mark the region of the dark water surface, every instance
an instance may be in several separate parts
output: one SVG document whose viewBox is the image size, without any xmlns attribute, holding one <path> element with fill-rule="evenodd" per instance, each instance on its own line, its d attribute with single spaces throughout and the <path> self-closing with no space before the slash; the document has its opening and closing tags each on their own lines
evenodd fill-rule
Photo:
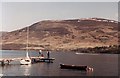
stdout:
<svg viewBox="0 0 120 78">
<path fill-rule="evenodd" d="M 2 74 L 5 76 L 26 76 L 24 75 L 33 76 L 118 76 L 118 55 L 116 54 L 77 54 L 74 52 L 51 52 L 50 55 L 51 57 L 55 58 L 54 62 L 52 63 L 37 63 L 29 65 L 20 65 L 20 63 L 18 62 L 13 62 L 9 65 L 3 66 L 5 67 L 0 66 L 0 70 L 2 70 Z M 93 68 L 94 69 L 93 73 L 92 71 L 88 72 L 75 70 L 64 69 L 60 69 L 59 66 L 60 63 L 68 64 L 81 65 L 87 65 Z M 15 57 L 25 57 L 25 51 L 18 51 L 6 50 L 2 50 L 4 51 L 0 51 L 0 55 L 2 55 L 1 59 L 2 58 Z M 38 52 L 30 51 L 29 54 L 31 56 L 38 56 Z M 44 56 L 46 56 L 46 52 L 44 52 Z"/>
</svg>

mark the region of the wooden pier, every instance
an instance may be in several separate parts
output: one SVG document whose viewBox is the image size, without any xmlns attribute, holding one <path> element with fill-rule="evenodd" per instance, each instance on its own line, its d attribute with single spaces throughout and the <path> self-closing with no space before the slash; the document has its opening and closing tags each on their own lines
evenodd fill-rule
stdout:
<svg viewBox="0 0 120 78">
<path fill-rule="evenodd" d="M 33 57 L 32 61 L 33 59 L 33 63 L 42 62 L 53 63 L 53 60 L 55 60 L 55 58 L 44 58 L 34 59 Z"/>
<path fill-rule="evenodd" d="M 53 63 L 53 60 L 55 60 L 55 58 L 47 58 L 35 57 L 30 57 L 32 61 L 32 63 L 45 62 L 49 63 Z M 0 59 L 0 62 L 1 66 L 8 65 L 11 63 L 9 62 L 16 61 L 20 61 L 20 60 L 25 58 L 26 57 L 21 57 L 19 58 L 4 58 Z"/>
</svg>

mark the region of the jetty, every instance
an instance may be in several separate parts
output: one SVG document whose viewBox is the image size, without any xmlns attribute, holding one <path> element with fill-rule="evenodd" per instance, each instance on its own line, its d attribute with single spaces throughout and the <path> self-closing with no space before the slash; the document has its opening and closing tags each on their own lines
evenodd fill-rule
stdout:
<svg viewBox="0 0 120 78">
<path fill-rule="evenodd" d="M 32 61 L 32 63 L 45 62 L 49 63 L 53 63 L 53 60 L 55 60 L 55 58 L 50 58 L 38 57 L 30 57 L 30 58 Z M 24 57 L 21 57 L 17 58 L 0 58 L 0 62 L 1 66 L 8 65 L 13 61 L 21 61 L 19 60 L 26 58 Z"/>
</svg>

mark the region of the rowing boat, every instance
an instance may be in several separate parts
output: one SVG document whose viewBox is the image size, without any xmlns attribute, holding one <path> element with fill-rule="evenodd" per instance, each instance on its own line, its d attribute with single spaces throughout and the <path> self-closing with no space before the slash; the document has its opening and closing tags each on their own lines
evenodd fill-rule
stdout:
<svg viewBox="0 0 120 78">
<path fill-rule="evenodd" d="M 93 68 L 91 68 L 85 65 L 72 65 L 64 64 L 60 64 L 60 68 L 63 69 L 71 69 L 80 70 L 84 70 L 85 71 L 89 70 L 93 71 Z"/>
</svg>

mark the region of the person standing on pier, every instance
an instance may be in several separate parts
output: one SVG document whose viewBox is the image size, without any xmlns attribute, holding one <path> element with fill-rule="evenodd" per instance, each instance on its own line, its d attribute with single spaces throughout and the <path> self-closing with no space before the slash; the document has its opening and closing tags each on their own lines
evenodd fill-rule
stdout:
<svg viewBox="0 0 120 78">
<path fill-rule="evenodd" d="M 47 58 L 50 58 L 50 53 L 51 52 L 47 51 Z"/>
<path fill-rule="evenodd" d="M 43 50 L 39 50 L 39 56 L 44 57 L 42 51 Z"/>
</svg>

